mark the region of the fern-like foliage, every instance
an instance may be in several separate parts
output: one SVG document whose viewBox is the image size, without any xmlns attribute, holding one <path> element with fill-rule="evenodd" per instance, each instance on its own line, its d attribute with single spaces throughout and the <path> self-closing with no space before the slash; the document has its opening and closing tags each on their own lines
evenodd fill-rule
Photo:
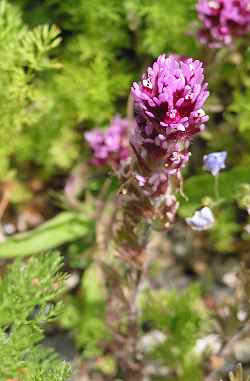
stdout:
<svg viewBox="0 0 250 381">
<path fill-rule="evenodd" d="M 55 253 L 32 258 L 26 262 L 18 260 L 13 264 L 9 266 L 0 283 L 0 355 L 1 359 L 0 366 L 0 379 L 19 379 L 25 381 L 65 381 L 69 376 L 69 366 L 65 363 L 59 360 L 58 356 L 51 350 L 48 350 L 41 346 L 41 342 L 44 336 L 43 332 L 45 323 L 52 321 L 58 314 L 62 304 L 57 302 L 58 298 L 63 293 L 65 276 L 60 273 L 62 263 L 59 255 Z"/>
<path fill-rule="evenodd" d="M 60 42 L 59 32 L 56 27 L 40 26 L 31 30 L 23 23 L 20 12 L 13 6 L 3 0 L 0 3 L 0 49 L 1 53 L 0 64 L 0 125 L 1 123 L 0 134 L 1 143 L 0 152 L 0 178 L 3 179 L 12 169 L 18 166 L 14 162 L 19 162 L 25 159 L 36 161 L 36 157 L 34 140 L 33 130 L 39 122 L 46 111 L 45 102 L 46 97 L 42 92 L 40 84 L 42 72 L 58 67 L 58 63 L 50 59 L 49 55 L 51 50 L 58 46 Z M 48 144 L 45 149 L 48 153 Z"/>
</svg>

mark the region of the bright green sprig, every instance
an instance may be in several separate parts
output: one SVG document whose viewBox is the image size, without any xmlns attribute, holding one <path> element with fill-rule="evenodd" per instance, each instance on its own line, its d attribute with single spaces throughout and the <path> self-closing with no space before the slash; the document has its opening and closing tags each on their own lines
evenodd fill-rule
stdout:
<svg viewBox="0 0 250 381">
<path fill-rule="evenodd" d="M 56 319 L 62 305 L 57 301 L 64 289 L 64 284 L 65 276 L 60 271 L 62 264 L 60 256 L 56 253 L 52 253 L 45 255 L 32 258 L 26 262 L 18 260 L 13 264 L 8 267 L 6 273 L 1 280 L 0 285 L 0 379 L 3 380 L 10 378 L 20 379 L 23 381 L 53 381 L 63 381 L 68 379 L 70 371 L 68 364 L 60 361 L 58 357 L 52 350 L 48 350 L 41 345 L 44 335 L 44 324 Z"/>
</svg>

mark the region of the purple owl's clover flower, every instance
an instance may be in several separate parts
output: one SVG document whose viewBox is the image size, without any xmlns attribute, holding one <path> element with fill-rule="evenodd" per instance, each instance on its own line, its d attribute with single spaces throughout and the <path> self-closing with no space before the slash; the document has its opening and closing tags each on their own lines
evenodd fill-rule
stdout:
<svg viewBox="0 0 250 381">
<path fill-rule="evenodd" d="M 147 125 L 143 126 L 143 120 L 138 121 L 141 125 L 141 134 L 144 139 L 147 139 L 146 144 L 151 143 L 164 150 L 165 150 L 169 140 L 174 141 L 182 140 L 187 137 L 189 138 L 201 130 L 208 119 L 202 107 L 209 94 L 207 90 L 207 85 L 204 81 L 203 68 L 201 61 L 186 58 L 182 59 L 178 57 L 161 55 L 153 65 L 154 66 L 148 68 L 147 72 L 143 75 L 142 82 L 133 84 L 132 91 L 137 109 Z"/>
<path fill-rule="evenodd" d="M 187 58 L 181 58 L 174 56 L 167 57 L 162 54 L 148 71 L 143 75 L 141 83 L 133 83 L 132 92 L 134 98 L 137 126 L 131 138 L 131 144 L 145 175 L 144 181 L 140 176 L 140 185 L 147 186 L 151 189 L 153 194 L 161 193 L 162 184 L 167 182 L 170 176 L 180 176 L 181 170 L 186 164 L 190 158 L 189 146 L 192 137 L 204 129 L 208 117 L 203 109 L 203 106 L 209 94 L 207 88 L 207 83 L 204 83 L 204 77 L 202 64 L 200 61 Z"/>
<path fill-rule="evenodd" d="M 105 132 L 97 130 L 85 134 L 85 138 L 89 143 L 93 152 L 93 162 L 97 165 L 110 164 L 119 167 L 123 161 L 129 157 L 128 136 L 128 129 L 130 136 L 130 144 L 134 155 L 126 169 L 117 172 L 123 185 L 120 189 L 118 200 L 122 212 L 115 231 L 115 240 L 120 251 L 123 255 L 140 263 L 144 259 L 147 228 L 141 237 L 138 231 L 143 230 L 142 221 L 153 223 L 160 228 L 169 228 L 173 223 L 178 207 L 176 193 L 182 190 L 182 169 L 186 166 L 190 156 L 190 143 L 194 136 L 204 130 L 208 117 L 203 109 L 204 104 L 209 94 L 207 82 L 205 84 L 203 66 L 200 61 L 185 57 L 161 55 L 145 73 L 142 77 L 141 82 L 133 84 L 131 91 L 134 102 L 136 124 L 118 118 L 113 121 L 111 127 Z"/>
<path fill-rule="evenodd" d="M 205 170 L 210 171 L 213 176 L 218 176 L 219 172 L 223 169 L 225 168 L 225 162 L 227 158 L 227 152 L 225 151 L 221 151 L 223 152 L 216 152 L 208 154 L 203 157 L 203 165 Z"/>
<path fill-rule="evenodd" d="M 146 196 L 151 197 L 151 203 L 162 207 L 165 202 L 163 211 L 171 221 L 169 206 L 171 203 L 171 210 L 176 210 L 173 204 L 174 188 L 178 182 L 181 188 L 181 171 L 186 165 L 191 154 L 189 150 L 190 143 L 193 136 L 203 130 L 208 119 L 203 107 L 208 95 L 207 85 L 204 81 L 203 65 L 200 61 L 184 57 L 161 55 L 152 66 L 148 68 L 140 83 L 134 83 L 132 87 L 132 93 L 134 100 L 137 125 L 131 138 L 130 142 L 138 162 L 136 169 L 133 173 L 138 185 Z"/>
<path fill-rule="evenodd" d="M 198 2 L 197 9 L 199 17 L 203 24 L 203 26 L 199 32 L 200 42 L 207 45 L 212 48 L 218 48 L 222 46 L 231 44 L 234 37 L 242 36 L 250 32 L 250 4 L 249 0 L 199 0 Z"/>
<path fill-rule="evenodd" d="M 110 127 L 106 130 L 96 129 L 85 133 L 85 139 L 89 144 L 92 150 L 93 154 L 91 161 L 91 163 L 97 166 L 110 165 L 114 168 L 118 169 L 122 163 L 126 161 L 130 157 L 129 150 L 129 128 L 134 129 L 135 123 L 117 116 L 112 121 Z"/>
</svg>

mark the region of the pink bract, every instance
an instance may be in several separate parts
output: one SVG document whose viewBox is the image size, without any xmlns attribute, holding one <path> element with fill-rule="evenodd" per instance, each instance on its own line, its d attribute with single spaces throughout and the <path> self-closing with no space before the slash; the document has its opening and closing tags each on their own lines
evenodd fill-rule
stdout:
<svg viewBox="0 0 250 381">
<path fill-rule="evenodd" d="M 204 127 L 204 123 L 209 119 L 202 108 L 209 94 L 207 88 L 207 83 L 204 82 L 203 66 L 200 61 L 189 58 L 182 60 L 175 56 L 169 56 L 161 55 L 153 65 L 147 71 L 143 76 L 141 83 L 133 83 L 132 92 L 138 113 L 143 115 L 146 119 L 146 124 L 143 132 L 146 138 L 153 139 L 156 144 L 164 147 L 164 142 L 172 136 L 179 137 L 189 137 L 198 132 Z"/>
</svg>

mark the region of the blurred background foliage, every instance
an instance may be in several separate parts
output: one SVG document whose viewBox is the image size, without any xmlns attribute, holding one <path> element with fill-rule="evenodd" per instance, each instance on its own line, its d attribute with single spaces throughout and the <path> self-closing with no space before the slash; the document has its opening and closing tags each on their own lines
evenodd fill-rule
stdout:
<svg viewBox="0 0 250 381">
<path fill-rule="evenodd" d="M 0 0 L 0 7 L 0 172 L 1 192 L 0 215 L 2 219 L 0 256 L 11 257 L 35 254 L 59 247 L 65 256 L 65 268 L 70 274 L 61 317 L 57 330 L 66 332 L 74 342 L 78 355 L 85 359 L 83 372 L 94 380 L 100 380 L 127 379 L 125 370 L 133 366 L 140 367 L 144 360 L 154 364 L 146 369 L 146 376 L 155 381 L 165 380 L 196 381 L 202 380 L 202 360 L 217 361 L 207 352 L 195 351 L 196 343 L 211 330 L 226 336 L 240 327 L 236 314 L 243 308 L 248 318 L 249 304 L 247 296 L 238 292 L 239 283 L 224 289 L 222 285 L 224 272 L 238 271 L 240 258 L 244 258 L 248 249 L 250 234 L 248 211 L 250 207 L 250 149 L 250 51 L 246 41 L 239 41 L 231 48 L 212 51 L 200 46 L 196 36 L 199 23 L 195 9 L 196 0 L 121 0 Z M 210 116 L 207 130 L 192 144 L 192 159 L 186 172 L 184 189 L 189 201 L 181 200 L 179 218 L 171 235 L 171 245 L 157 236 L 152 245 L 157 258 L 150 266 L 151 277 L 142 295 L 141 306 L 141 318 L 134 337 L 139 342 L 148 338 L 146 354 L 139 350 L 141 358 L 135 364 L 127 359 L 131 356 L 130 341 L 131 326 L 127 314 L 128 310 L 111 291 L 122 278 L 123 289 L 129 294 L 131 280 L 128 276 L 128 269 L 121 267 L 114 255 L 114 247 L 110 247 L 112 219 L 115 207 L 113 199 L 119 185 L 108 169 L 96 170 L 88 164 L 89 154 L 82 134 L 87 130 L 97 127 L 105 128 L 116 113 L 125 116 L 129 111 L 128 99 L 131 83 L 139 78 L 144 69 L 161 53 L 189 56 L 203 60 L 211 94 L 206 108 Z M 183 226 L 183 219 L 202 205 L 211 205 L 217 203 L 216 225 L 211 233 L 198 236 Z M 220 199 L 215 201 L 213 178 L 202 171 L 202 155 L 218 150 L 226 150 L 229 154 L 227 169 L 220 177 Z M 106 280 L 102 259 L 118 270 Z M 225 296 L 227 308 L 233 311 L 233 319 L 222 311 L 221 293 Z M 212 315 L 219 315 L 218 327 L 214 328 Z M 247 277 L 243 276 L 240 284 L 245 285 Z M 214 289 L 213 282 L 219 287 L 219 293 Z M 187 289 L 179 293 L 178 288 Z M 228 293 L 234 302 L 228 300 Z M 165 263 L 160 259 L 162 253 Z"/>
</svg>

